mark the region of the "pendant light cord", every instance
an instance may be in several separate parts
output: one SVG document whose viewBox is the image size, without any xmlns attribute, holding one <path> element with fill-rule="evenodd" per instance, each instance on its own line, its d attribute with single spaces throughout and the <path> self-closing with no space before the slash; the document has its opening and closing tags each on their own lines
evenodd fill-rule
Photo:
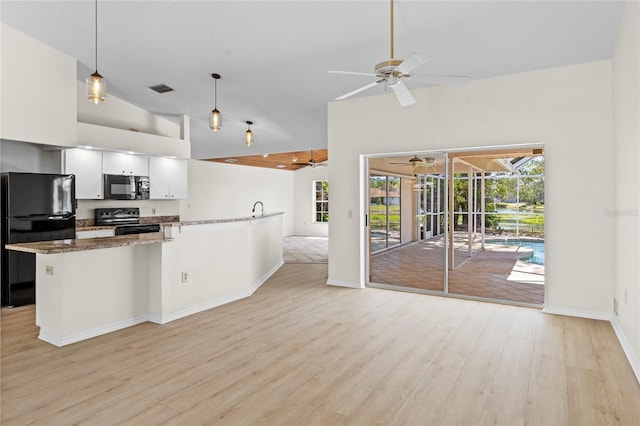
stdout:
<svg viewBox="0 0 640 426">
<path fill-rule="evenodd" d="M 95 0 L 95 9 L 94 7 L 95 13 L 95 68 L 97 73 L 98 65 L 98 52 L 97 54 L 98 46 L 98 20 L 97 15 L 98 0 Z"/>
<path fill-rule="evenodd" d="M 218 110 L 217 109 L 217 79 L 214 79 L 214 109 Z"/>
</svg>

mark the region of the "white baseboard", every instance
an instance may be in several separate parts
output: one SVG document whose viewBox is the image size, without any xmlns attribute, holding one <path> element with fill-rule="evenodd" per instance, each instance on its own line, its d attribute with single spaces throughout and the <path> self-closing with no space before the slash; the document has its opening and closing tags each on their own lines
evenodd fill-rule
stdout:
<svg viewBox="0 0 640 426">
<path fill-rule="evenodd" d="M 561 315 L 591 319 L 609 321 L 611 321 L 612 315 L 609 313 L 581 310 L 553 307 L 546 306 L 543 308 L 543 312 L 549 314 Z"/>
<path fill-rule="evenodd" d="M 63 336 L 51 333 L 48 332 L 41 327 L 38 338 L 46 342 L 59 347 L 85 340 L 125 328 L 148 321 L 148 315 L 142 315 L 137 317 L 109 324 L 99 327 Z"/>
<path fill-rule="evenodd" d="M 282 260 L 259 278 L 256 282 L 252 284 L 248 290 L 239 292 L 233 295 L 227 296 L 210 301 L 206 303 L 190 307 L 167 314 L 163 314 L 159 315 L 155 314 L 149 315 L 149 321 L 154 323 L 163 324 L 185 317 L 210 309 L 245 298 L 250 296 L 280 268 L 284 263 Z"/>
<path fill-rule="evenodd" d="M 343 287 L 349 288 L 360 289 L 364 288 L 363 286 L 358 283 L 328 279 L 326 283 L 328 285 Z"/>
<path fill-rule="evenodd" d="M 185 317 L 222 305 L 250 296 L 252 293 L 248 291 L 245 291 L 213 300 L 206 303 L 179 310 L 171 313 L 158 315 L 154 314 L 149 316 L 148 321 L 159 324 L 163 324 Z"/>
<path fill-rule="evenodd" d="M 259 278 L 250 288 L 250 294 L 252 294 L 265 282 L 284 264 L 284 260 L 281 259 L 277 264 Z"/>
<path fill-rule="evenodd" d="M 616 315 L 613 315 L 611 321 L 613 328 L 627 358 L 635 375 L 638 382 L 640 383 L 640 361 L 637 354 L 634 351 L 629 341 L 620 324 Z"/>
</svg>

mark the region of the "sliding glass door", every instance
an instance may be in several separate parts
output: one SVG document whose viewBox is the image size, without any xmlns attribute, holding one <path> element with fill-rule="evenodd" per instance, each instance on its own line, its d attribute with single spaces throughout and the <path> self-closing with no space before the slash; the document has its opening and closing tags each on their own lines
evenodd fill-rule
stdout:
<svg viewBox="0 0 640 426">
<path fill-rule="evenodd" d="M 401 181 L 399 177 L 391 176 L 386 176 L 374 175 L 370 177 L 369 193 L 370 205 L 369 209 L 370 213 L 370 230 L 372 250 L 374 252 L 387 249 L 400 244 L 401 240 L 401 216 L 400 199 Z"/>
<path fill-rule="evenodd" d="M 538 306 L 544 304 L 544 152 L 540 147 L 515 147 L 503 149 L 480 149 L 369 158 L 369 284 L 386 288 L 400 288 L 411 291 L 444 294 Z"/>
</svg>

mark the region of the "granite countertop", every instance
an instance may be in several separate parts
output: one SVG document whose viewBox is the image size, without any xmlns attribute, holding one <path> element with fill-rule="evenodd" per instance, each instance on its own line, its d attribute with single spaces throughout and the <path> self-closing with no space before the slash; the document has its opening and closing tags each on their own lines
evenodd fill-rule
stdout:
<svg viewBox="0 0 640 426">
<path fill-rule="evenodd" d="M 116 226 L 97 226 L 93 225 L 95 226 L 88 226 L 76 227 L 76 231 L 79 232 L 85 231 L 102 230 L 107 229 L 107 230 L 116 228 L 114 227 Z"/>
<path fill-rule="evenodd" d="M 266 213 L 262 215 L 249 216 L 236 218 L 218 219 L 201 220 L 183 221 L 163 223 L 162 226 L 184 226 L 204 224 L 226 223 L 233 222 L 239 222 L 255 220 L 272 217 L 285 214 L 282 212 L 274 212 L 272 213 Z"/>
<path fill-rule="evenodd" d="M 42 254 L 54 254 L 81 251 L 128 246 L 133 245 L 162 243 L 173 240 L 170 238 L 166 238 L 162 232 L 126 235 L 110 237 L 83 239 L 75 239 L 9 244 L 5 246 L 7 249 L 24 252 Z"/>
</svg>

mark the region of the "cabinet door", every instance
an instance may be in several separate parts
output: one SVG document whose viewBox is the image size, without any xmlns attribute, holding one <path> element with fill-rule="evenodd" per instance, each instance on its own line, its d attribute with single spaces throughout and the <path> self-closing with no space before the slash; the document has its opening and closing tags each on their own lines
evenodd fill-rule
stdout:
<svg viewBox="0 0 640 426">
<path fill-rule="evenodd" d="M 150 157 L 149 160 L 150 195 L 150 199 L 169 199 L 170 191 L 170 177 L 172 166 L 172 159 L 159 157 Z"/>
<path fill-rule="evenodd" d="M 149 176 L 149 169 L 148 162 L 149 157 L 140 155 L 128 155 L 127 160 L 127 169 L 128 173 L 137 176 Z"/>
<path fill-rule="evenodd" d="M 170 199 L 186 199 L 188 195 L 188 160 L 177 159 L 173 159 L 170 189 Z"/>
<path fill-rule="evenodd" d="M 71 173 L 75 175 L 76 195 L 76 199 L 103 199 L 102 162 L 102 152 L 98 151 L 76 148 L 64 150 L 64 173 Z"/>
<path fill-rule="evenodd" d="M 114 152 L 104 152 L 103 157 L 103 173 L 108 174 L 127 175 L 144 176 L 148 176 L 149 171 L 148 166 L 148 157 L 146 156 Z"/>
<path fill-rule="evenodd" d="M 127 160 L 128 154 L 123 153 L 111 152 L 103 152 L 103 162 L 102 166 L 104 175 L 105 174 L 127 175 L 130 174 L 127 168 Z"/>
</svg>

